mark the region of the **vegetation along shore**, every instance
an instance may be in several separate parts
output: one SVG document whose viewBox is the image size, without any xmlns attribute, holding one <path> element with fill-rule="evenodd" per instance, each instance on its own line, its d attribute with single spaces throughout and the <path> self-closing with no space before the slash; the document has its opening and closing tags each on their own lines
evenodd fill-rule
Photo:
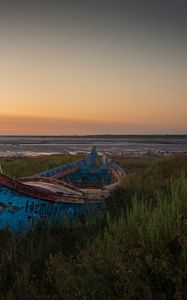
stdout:
<svg viewBox="0 0 187 300">
<path fill-rule="evenodd" d="M 106 201 L 102 209 L 83 216 L 70 224 L 65 221 L 57 226 L 47 223 L 41 227 L 16 235 L 7 229 L 0 232 L 0 299 L 4 300 L 63 299 L 67 300 L 78 299 L 100 300 L 127 299 L 187 299 L 187 156 L 179 156 L 159 158 L 128 157 L 116 156 L 112 158 L 117 160 L 127 173 L 126 177 L 119 188 Z M 30 176 L 37 173 L 62 164 L 82 158 L 82 155 L 52 155 L 50 156 L 10 158 L 1 157 L 0 162 L 4 173 L 12 177 Z"/>
</svg>

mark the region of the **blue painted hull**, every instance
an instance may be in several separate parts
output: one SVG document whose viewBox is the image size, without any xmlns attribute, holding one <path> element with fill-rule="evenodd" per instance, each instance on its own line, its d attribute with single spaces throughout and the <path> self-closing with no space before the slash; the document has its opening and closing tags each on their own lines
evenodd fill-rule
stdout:
<svg viewBox="0 0 187 300">
<path fill-rule="evenodd" d="M 45 221 L 45 220 L 58 223 L 66 219 L 71 222 L 74 218 L 79 216 L 102 205 L 103 201 L 118 184 L 119 178 L 123 177 L 125 173 L 116 163 L 112 163 L 106 156 L 103 156 L 98 167 L 97 164 L 98 154 L 94 146 L 91 153 L 83 160 L 53 168 L 37 175 L 33 177 L 17 180 L 11 178 L 0 173 L 0 229 L 7 227 L 15 231 L 19 231 L 30 228 L 34 225 L 38 225 Z M 93 186 L 100 186 L 99 193 Z M 84 191 L 78 188 L 86 187 L 88 190 Z M 91 186 L 90 194 L 87 192 Z M 115 172 L 117 175 L 113 179 Z M 112 186 L 108 186 L 112 183 Z"/>
<path fill-rule="evenodd" d="M 34 225 L 38 226 L 46 220 L 54 223 L 58 223 L 64 220 L 68 220 L 70 222 L 76 217 L 78 217 L 91 210 L 94 210 L 99 207 L 97 203 L 93 204 L 77 204 L 58 202 L 52 202 L 38 199 L 23 195 L 20 194 L 5 187 L 0 186 L 0 229 L 9 228 L 14 231 L 22 231 L 30 228 Z"/>
</svg>

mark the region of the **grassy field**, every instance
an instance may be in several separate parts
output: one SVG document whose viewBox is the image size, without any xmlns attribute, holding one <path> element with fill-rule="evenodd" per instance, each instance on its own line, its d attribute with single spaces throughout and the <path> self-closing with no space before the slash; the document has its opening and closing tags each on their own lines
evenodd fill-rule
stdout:
<svg viewBox="0 0 187 300">
<path fill-rule="evenodd" d="M 145 299 L 187 299 L 187 155 L 165 158 L 128 158 L 114 157 L 125 169 L 128 174 L 121 186 L 106 202 L 103 209 L 99 212 L 90 214 L 70 225 L 65 222 L 55 228 L 50 224 L 45 224 L 43 228 L 37 229 L 15 236 L 7 230 L 0 232 L 0 299 L 29 299 L 66 299 L 71 300 L 78 299 L 82 300 Z M 73 156 L 57 155 L 48 157 L 32 158 L 1 158 L 1 162 L 4 172 L 9 175 L 18 177 L 30 175 L 77 158 Z"/>
<path fill-rule="evenodd" d="M 76 155 L 78 156 L 66 154 L 68 155 L 54 155 L 34 157 L 20 157 L 16 158 L 8 157 L 0 157 L 0 163 L 5 174 L 12 177 L 18 177 L 31 176 L 38 173 L 45 171 L 46 171 L 51 168 L 59 166 L 59 165 L 74 161 L 83 157 L 79 155 Z"/>
</svg>

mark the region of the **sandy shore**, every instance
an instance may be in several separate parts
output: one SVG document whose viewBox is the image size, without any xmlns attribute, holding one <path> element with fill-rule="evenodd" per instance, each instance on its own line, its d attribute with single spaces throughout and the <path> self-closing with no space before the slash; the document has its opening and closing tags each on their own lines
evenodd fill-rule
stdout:
<svg viewBox="0 0 187 300">
<path fill-rule="evenodd" d="M 108 155 L 116 156 L 131 157 L 163 157 L 179 155 L 187 155 L 187 150 L 185 151 L 174 151 L 154 150 L 135 151 L 137 150 L 130 151 L 132 150 L 126 151 L 117 151 L 117 149 L 114 151 L 103 151 Z M 54 152 L 32 152 L 28 151 L 22 152 L 15 152 L 8 151 L 0 153 L 0 157 L 36 157 L 40 156 L 59 155 L 85 155 L 89 153 L 89 151 L 74 151 Z"/>
</svg>

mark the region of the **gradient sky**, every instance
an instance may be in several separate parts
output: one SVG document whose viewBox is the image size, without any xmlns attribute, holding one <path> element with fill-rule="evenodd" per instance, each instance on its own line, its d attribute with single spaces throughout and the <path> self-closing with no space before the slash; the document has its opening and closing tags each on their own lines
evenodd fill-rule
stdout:
<svg viewBox="0 0 187 300">
<path fill-rule="evenodd" d="M 22 2 L 5 0 L 0 2 L 0 134 L 103 134 L 107 133 L 118 134 L 187 133 L 187 12 L 186 1 L 157 1 L 107 0 L 26 1 Z"/>
</svg>

